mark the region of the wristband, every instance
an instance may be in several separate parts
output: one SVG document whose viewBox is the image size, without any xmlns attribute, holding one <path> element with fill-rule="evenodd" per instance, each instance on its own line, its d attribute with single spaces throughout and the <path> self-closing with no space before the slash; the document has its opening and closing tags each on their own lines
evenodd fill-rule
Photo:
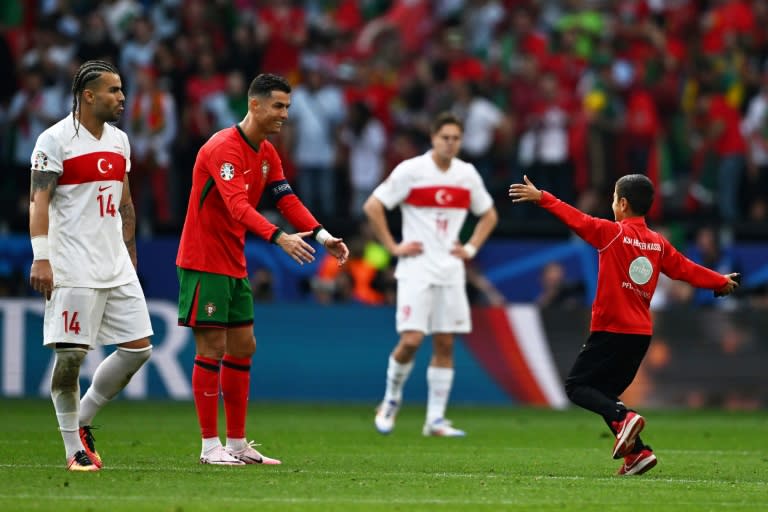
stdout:
<svg viewBox="0 0 768 512">
<path fill-rule="evenodd" d="M 326 229 L 322 228 L 315 235 L 315 240 L 321 244 L 321 245 L 325 246 L 325 243 L 333 237 Z"/>
<path fill-rule="evenodd" d="M 468 255 L 469 259 L 472 259 L 477 254 L 477 250 L 478 250 L 474 245 L 470 243 L 467 243 L 463 245 L 464 252 Z"/>
<path fill-rule="evenodd" d="M 31 238 L 31 242 L 33 254 L 33 260 L 50 260 L 48 237 L 47 235 L 39 235 Z"/>
</svg>

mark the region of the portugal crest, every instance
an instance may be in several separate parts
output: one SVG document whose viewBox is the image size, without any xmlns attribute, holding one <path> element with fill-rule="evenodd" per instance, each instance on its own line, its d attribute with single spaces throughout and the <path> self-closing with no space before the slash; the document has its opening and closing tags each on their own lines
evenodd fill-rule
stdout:
<svg viewBox="0 0 768 512">
<path fill-rule="evenodd" d="M 210 302 L 206 304 L 205 309 L 206 312 L 208 317 L 212 317 L 216 310 L 217 309 L 214 303 Z"/>
<path fill-rule="evenodd" d="M 235 168 L 234 170 L 234 165 L 226 161 L 220 168 L 220 174 L 222 179 L 226 181 L 231 180 L 234 176 Z"/>
<path fill-rule="evenodd" d="M 267 160 L 263 160 L 261 166 L 261 170 L 263 179 L 266 179 L 269 172 L 270 166 L 268 161 Z"/>
</svg>

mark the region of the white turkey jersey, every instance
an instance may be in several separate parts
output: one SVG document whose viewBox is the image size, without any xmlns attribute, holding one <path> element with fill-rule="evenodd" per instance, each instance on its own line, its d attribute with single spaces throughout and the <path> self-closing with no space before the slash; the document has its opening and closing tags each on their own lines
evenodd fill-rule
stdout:
<svg viewBox="0 0 768 512">
<path fill-rule="evenodd" d="M 395 277 L 420 280 L 439 285 L 462 284 L 465 280 L 464 264 L 461 259 L 450 254 L 469 211 L 480 217 L 493 206 L 493 201 L 475 167 L 454 157 L 448 170 L 444 171 L 437 167 L 430 151 L 422 155 L 403 161 L 392 172 L 387 179 L 376 188 L 373 194 L 389 210 L 399 205 L 402 213 L 402 241 L 421 241 L 423 250 L 419 256 L 399 257 Z"/>
<path fill-rule="evenodd" d="M 111 125 L 105 124 L 101 139 L 97 139 L 81 124 L 77 133 L 71 115 L 44 131 L 38 138 L 31 159 L 32 171 L 59 173 L 58 184 L 50 203 L 48 239 L 55 286 L 99 288 L 115 287 L 135 280 L 137 276 L 123 239 L 121 215 L 118 210 L 122 194 L 124 177 L 130 169 L 130 148 L 126 133 Z"/>
</svg>

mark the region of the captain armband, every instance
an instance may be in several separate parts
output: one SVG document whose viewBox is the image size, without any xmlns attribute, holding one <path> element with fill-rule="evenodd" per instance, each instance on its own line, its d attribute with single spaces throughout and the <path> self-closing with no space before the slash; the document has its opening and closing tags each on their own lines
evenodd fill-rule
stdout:
<svg viewBox="0 0 768 512">
<path fill-rule="evenodd" d="M 290 185 L 286 179 L 270 182 L 267 186 L 271 194 L 274 201 L 277 202 L 282 198 L 288 195 L 293 195 L 294 193 Z"/>
</svg>

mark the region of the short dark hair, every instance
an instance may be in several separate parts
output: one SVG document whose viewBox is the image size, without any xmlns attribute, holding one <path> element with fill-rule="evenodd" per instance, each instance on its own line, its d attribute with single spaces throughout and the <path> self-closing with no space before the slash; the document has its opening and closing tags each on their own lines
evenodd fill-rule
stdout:
<svg viewBox="0 0 768 512">
<path fill-rule="evenodd" d="M 628 202 L 633 213 L 640 215 L 646 215 L 652 205 L 654 197 L 654 187 L 651 181 L 647 176 L 640 174 L 631 174 L 620 177 L 616 183 L 616 191 L 617 199 L 624 197 Z"/>
<path fill-rule="evenodd" d="M 291 87 L 288 81 L 284 77 L 273 74 L 264 73 L 256 76 L 251 83 L 248 90 L 248 97 L 250 98 L 258 96 L 261 97 L 267 97 L 271 95 L 272 91 L 277 90 L 287 93 L 291 93 Z"/>
<path fill-rule="evenodd" d="M 440 131 L 442 127 L 446 125 L 451 124 L 458 126 L 461 132 L 463 133 L 463 124 L 458 117 L 454 114 L 450 112 L 443 112 L 438 115 L 433 122 L 431 128 L 431 134 L 433 135 Z"/>
</svg>

